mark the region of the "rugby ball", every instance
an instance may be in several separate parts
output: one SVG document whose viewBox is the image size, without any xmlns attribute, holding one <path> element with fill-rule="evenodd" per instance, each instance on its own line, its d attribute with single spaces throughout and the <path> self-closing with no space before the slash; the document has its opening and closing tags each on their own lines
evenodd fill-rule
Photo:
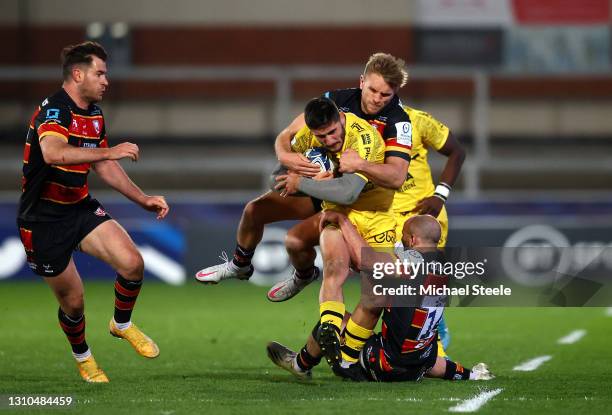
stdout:
<svg viewBox="0 0 612 415">
<path fill-rule="evenodd" d="M 312 164 L 319 166 L 321 172 L 328 171 L 333 172 L 335 168 L 334 164 L 330 158 L 328 157 L 328 153 L 326 149 L 322 147 L 315 147 L 307 150 L 304 155 L 308 158 Z"/>
</svg>

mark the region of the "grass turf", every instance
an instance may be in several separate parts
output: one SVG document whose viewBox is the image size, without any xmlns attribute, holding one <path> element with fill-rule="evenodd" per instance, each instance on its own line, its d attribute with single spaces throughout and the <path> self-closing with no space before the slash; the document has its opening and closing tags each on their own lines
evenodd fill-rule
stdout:
<svg viewBox="0 0 612 415">
<path fill-rule="evenodd" d="M 246 283 L 231 282 L 215 286 L 188 285 L 175 287 L 154 283 L 145 284 L 134 314 L 134 321 L 160 345 L 160 358 L 149 360 L 139 357 L 125 341 L 110 337 L 107 329 L 113 306 L 113 288 L 110 282 L 86 283 L 87 340 L 98 362 L 112 380 L 108 385 L 90 385 L 80 380 L 66 340 L 57 323 L 55 298 L 43 283 L 12 283 L 0 284 L 0 407 L 7 407 L 7 395 L 42 395 L 73 396 L 78 402 L 68 409 L 53 409 L 51 413 L 124 414 L 148 413 L 166 415 L 186 413 L 344 413 L 414 413 L 448 412 L 449 407 L 484 390 L 503 388 L 503 392 L 486 404 L 479 413 L 609 413 L 612 403 L 612 355 L 608 350 L 612 321 L 601 308 L 462 308 L 447 310 L 447 322 L 452 332 L 451 357 L 469 367 L 480 361 L 486 361 L 498 378 L 489 382 L 452 382 L 430 379 L 417 383 L 389 384 L 354 384 L 334 377 L 324 363 L 316 368 L 313 382 L 299 382 L 270 362 L 265 353 L 266 342 L 274 339 L 296 350 L 302 345 L 317 317 L 317 287 L 313 286 L 289 302 L 273 304 L 264 299 L 266 290 Z M 514 372 L 511 368 L 522 362 L 541 355 L 552 355 L 552 359 L 533 372 Z M 576 329 L 585 329 L 588 333 L 580 342 L 570 345 L 557 345 L 556 340 Z M 350 283 L 347 289 L 347 304 L 355 305 L 359 287 Z M 50 408 L 18 408 L 15 413 L 46 413 Z"/>
</svg>

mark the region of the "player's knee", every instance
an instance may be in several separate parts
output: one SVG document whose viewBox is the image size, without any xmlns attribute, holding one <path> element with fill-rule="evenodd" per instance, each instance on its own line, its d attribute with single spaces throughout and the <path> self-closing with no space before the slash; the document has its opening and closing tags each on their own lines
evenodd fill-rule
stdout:
<svg viewBox="0 0 612 415">
<path fill-rule="evenodd" d="M 288 252 L 300 252 L 308 248 L 307 244 L 300 236 L 293 232 L 289 231 L 286 236 L 285 241 L 285 245 Z"/>
<path fill-rule="evenodd" d="M 121 264 L 121 269 L 117 270 L 124 278 L 132 280 L 137 280 L 142 279 L 144 271 L 144 261 L 141 254 L 135 249 L 126 255 Z"/>
<path fill-rule="evenodd" d="M 70 293 L 65 295 L 60 298 L 60 302 L 61 308 L 67 315 L 76 317 L 83 315 L 84 311 L 84 301 L 82 292 L 78 292 L 74 293 Z"/>
<path fill-rule="evenodd" d="M 259 209 L 259 205 L 257 200 L 253 200 L 248 202 L 245 206 L 243 210 L 242 216 L 242 220 L 251 223 L 256 221 L 259 215 L 258 216 Z"/>
</svg>

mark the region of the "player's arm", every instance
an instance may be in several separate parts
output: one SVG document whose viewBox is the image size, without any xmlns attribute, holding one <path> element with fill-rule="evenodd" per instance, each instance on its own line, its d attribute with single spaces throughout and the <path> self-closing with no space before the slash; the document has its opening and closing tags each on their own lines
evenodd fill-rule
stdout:
<svg viewBox="0 0 612 415">
<path fill-rule="evenodd" d="M 157 219 L 162 219 L 167 215 L 169 208 L 163 196 L 151 196 L 147 195 L 132 181 L 119 163 L 113 160 L 103 160 L 96 163 L 92 166 L 94 170 L 105 183 L 123 195 L 130 200 L 147 210 L 157 213 Z"/>
<path fill-rule="evenodd" d="M 429 214 L 435 217 L 438 216 L 460 172 L 466 156 L 464 148 L 454 136 L 449 132 L 448 137 L 444 145 L 437 151 L 441 154 L 448 157 L 440 177 L 440 184 L 437 185 L 435 194 L 420 201 L 414 209 L 422 214 Z"/>
<path fill-rule="evenodd" d="M 346 151 L 341 155 L 340 162 L 340 171 L 361 173 L 374 183 L 380 186 L 396 190 L 400 188 L 406 179 L 410 160 L 410 152 L 412 145 L 412 127 L 408 115 L 402 111 L 399 118 L 385 128 L 383 137 L 387 137 L 384 140 L 385 162 L 382 164 L 372 163 L 363 154 L 359 154 L 355 151 Z"/>
<path fill-rule="evenodd" d="M 285 174 L 277 177 L 278 184 L 275 188 L 281 192 L 281 196 L 288 196 L 296 193 L 300 191 L 310 196 L 323 200 L 342 205 L 351 205 L 356 201 L 367 182 L 364 178 L 356 174 L 346 174 L 337 178 L 326 180 L 316 180 L 304 177 L 294 173 Z"/>
<path fill-rule="evenodd" d="M 118 160 L 124 158 L 129 158 L 134 161 L 138 160 L 139 153 L 137 145 L 131 143 L 125 142 L 111 148 L 85 148 L 73 146 L 68 143 L 67 138 L 55 133 L 45 133 L 40 138 L 40 145 L 45 163 L 56 165 L 63 165 L 87 163 L 93 163 L 104 160 Z"/>
<path fill-rule="evenodd" d="M 276 155 L 281 165 L 286 167 L 290 170 L 296 171 L 299 174 L 306 176 L 311 177 L 319 173 L 319 168 L 313 164 L 302 154 L 292 151 L 291 145 L 291 141 L 296 134 L 305 126 L 304 114 L 302 113 L 295 118 L 289 125 L 278 134 L 274 146 Z"/>
<path fill-rule="evenodd" d="M 406 179 L 409 165 L 409 157 L 387 156 L 383 164 L 372 163 L 361 158 L 355 150 L 349 149 L 343 152 L 340 158 L 340 171 L 346 173 L 352 173 L 357 172 L 363 174 L 371 181 L 377 185 L 396 190 L 400 188 Z"/>
</svg>

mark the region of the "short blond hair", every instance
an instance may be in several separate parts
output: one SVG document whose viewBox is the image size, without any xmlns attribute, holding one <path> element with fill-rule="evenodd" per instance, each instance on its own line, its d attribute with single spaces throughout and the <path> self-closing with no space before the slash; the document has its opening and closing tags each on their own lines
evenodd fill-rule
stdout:
<svg viewBox="0 0 612 415">
<path fill-rule="evenodd" d="M 367 74 L 374 73 L 381 75 L 384 80 L 393 88 L 401 88 L 408 82 L 408 73 L 405 62 L 401 59 L 397 58 L 390 54 L 379 52 L 370 56 L 365 66 L 363 75 L 366 76 Z"/>
</svg>

